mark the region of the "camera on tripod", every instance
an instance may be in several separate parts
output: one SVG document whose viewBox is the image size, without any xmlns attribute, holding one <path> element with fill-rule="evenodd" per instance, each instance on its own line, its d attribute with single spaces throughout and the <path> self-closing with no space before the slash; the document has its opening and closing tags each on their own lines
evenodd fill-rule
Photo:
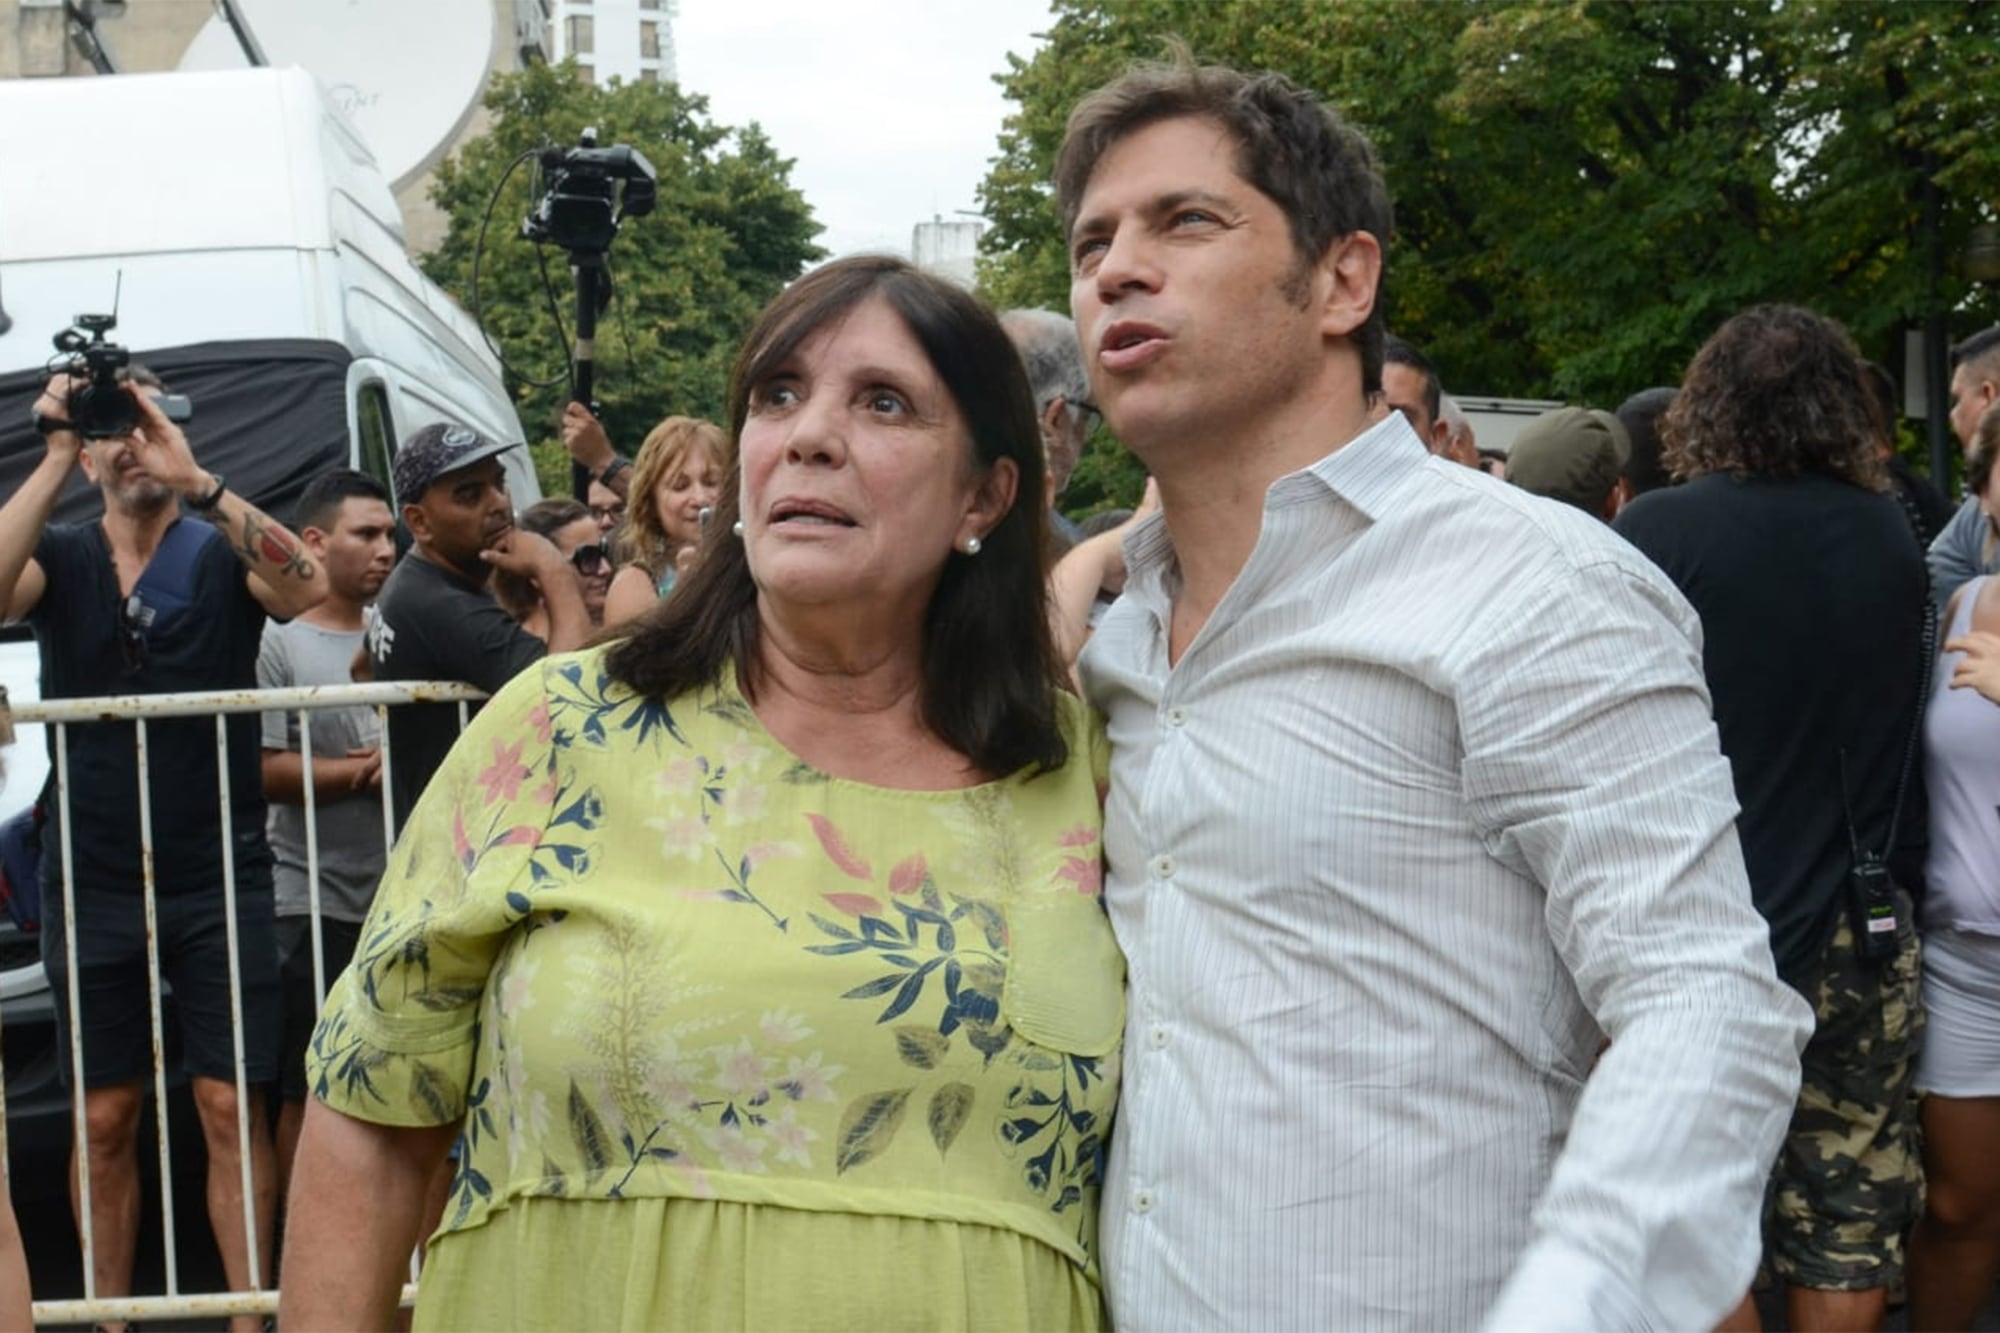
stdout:
<svg viewBox="0 0 2000 1333">
<path fill-rule="evenodd" d="M 129 374 L 130 352 L 105 336 L 117 326 L 116 315 L 81 314 L 74 317 L 73 326 L 54 335 L 53 344 L 61 355 L 50 365 L 51 374 L 68 374 L 74 381 L 70 387 L 65 408 L 67 421 L 86 439 L 102 439 L 130 435 L 139 425 L 139 411 L 131 395 Z M 185 422 L 192 416 L 192 405 L 185 396 L 160 394 L 154 403 L 170 421 Z"/>
<path fill-rule="evenodd" d="M 595 129 L 585 129 L 576 148 L 546 148 L 540 157 L 546 183 L 543 193 L 522 225 L 522 236 L 537 243 L 550 243 L 576 254 L 601 254 L 609 249 L 623 219 L 651 213 L 657 202 L 656 170 L 643 154 L 625 143 L 598 148 Z"/>
</svg>

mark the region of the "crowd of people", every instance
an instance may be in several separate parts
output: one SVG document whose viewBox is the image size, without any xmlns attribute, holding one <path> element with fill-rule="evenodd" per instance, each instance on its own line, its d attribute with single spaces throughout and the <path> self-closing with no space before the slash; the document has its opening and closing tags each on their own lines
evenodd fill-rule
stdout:
<svg viewBox="0 0 2000 1333">
<path fill-rule="evenodd" d="M 233 1287 L 269 1285 L 280 1195 L 284 1327 L 389 1327 L 414 1248 L 426 1247 L 414 1319 L 425 1328 L 1759 1328 L 1762 1278 L 1793 1329 L 1877 1328 L 1903 1288 L 1912 1328 L 1969 1328 L 2000 1271 L 2000 664 L 2000 328 L 1955 349 L 1952 423 L 1968 451 L 1969 496 L 1957 513 L 1894 455 L 1894 387 L 1834 322 L 1796 305 L 1753 306 L 1716 329 L 1678 385 L 1548 412 L 1501 452 L 1482 447 L 1423 352 L 1384 327 L 1390 203 L 1369 141 L 1302 88 L 1182 58 L 1130 70 L 1074 108 L 1053 179 L 1072 270 L 1072 312 L 992 311 L 952 284 L 888 257 L 841 258 L 793 282 L 749 330 L 731 376 L 726 425 L 669 416 L 627 458 L 581 403 L 560 424 L 588 491 L 515 509 L 494 439 L 445 421 L 402 442 L 389 489 L 355 471 L 315 478 L 285 528 L 208 473 L 135 376 L 136 431 L 84 441 L 58 376 L 36 407 L 48 455 L 0 511 L 0 606 L 36 628 L 48 698 L 375 681 L 465 681 L 492 696 L 463 724 L 456 703 L 243 715 L 220 757 L 205 719 L 148 726 L 151 866 L 142 876 L 133 728 L 80 727 L 70 741 L 71 824 L 48 837 L 44 952 L 63 1022 L 80 1027 L 95 1291 L 128 1292 L 140 1197 L 134 1143 L 151 1053 L 144 961 L 150 909 L 209 1151 L 209 1210 Z M 1101 425 L 1151 474 L 1137 509 L 1076 524 L 1058 509 L 1065 482 Z M 100 522 L 51 524 L 56 492 L 79 465 L 105 500 Z"/>
</svg>

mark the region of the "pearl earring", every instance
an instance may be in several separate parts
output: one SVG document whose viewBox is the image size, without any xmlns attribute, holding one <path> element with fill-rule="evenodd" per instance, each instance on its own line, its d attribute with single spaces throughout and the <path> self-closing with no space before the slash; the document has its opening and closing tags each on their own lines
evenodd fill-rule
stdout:
<svg viewBox="0 0 2000 1333">
<path fill-rule="evenodd" d="M 980 553 L 982 546 L 981 538 L 975 535 L 967 538 L 963 547 L 963 552 L 969 556 L 975 556 Z"/>
<path fill-rule="evenodd" d="M 732 524 L 732 532 L 736 537 L 741 538 L 745 531 L 743 522 L 740 518 Z"/>
</svg>

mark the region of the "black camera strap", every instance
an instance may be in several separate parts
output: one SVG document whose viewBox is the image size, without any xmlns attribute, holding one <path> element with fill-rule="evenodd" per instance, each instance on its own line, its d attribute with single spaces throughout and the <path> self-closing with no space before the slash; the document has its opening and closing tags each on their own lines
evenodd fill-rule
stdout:
<svg viewBox="0 0 2000 1333">
<path fill-rule="evenodd" d="M 1894 852 L 1909 782 L 1920 747 L 1923 723 L 1932 689 L 1938 627 L 1936 606 L 1927 589 L 1924 602 L 1917 698 L 1905 746 L 1886 837 L 1880 855 L 1865 852 L 1860 843 L 1852 802 L 1846 748 L 1838 750 L 1839 775 L 1843 807 L 1854 865 L 1858 867 L 1870 864 L 1885 865 Z"/>
</svg>

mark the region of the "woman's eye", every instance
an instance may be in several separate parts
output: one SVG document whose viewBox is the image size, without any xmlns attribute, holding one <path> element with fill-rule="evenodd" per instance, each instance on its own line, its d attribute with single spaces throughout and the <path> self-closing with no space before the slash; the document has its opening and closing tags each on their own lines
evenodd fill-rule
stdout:
<svg viewBox="0 0 2000 1333">
<path fill-rule="evenodd" d="M 767 386 L 756 394 L 754 405 L 760 408 L 779 408 L 791 405 L 799 399 L 795 389 L 789 384 L 780 383 Z"/>
<path fill-rule="evenodd" d="M 869 395 L 867 401 L 870 411 L 886 415 L 897 415 L 907 411 L 907 406 L 901 396 L 886 390 L 875 390 Z"/>
</svg>

